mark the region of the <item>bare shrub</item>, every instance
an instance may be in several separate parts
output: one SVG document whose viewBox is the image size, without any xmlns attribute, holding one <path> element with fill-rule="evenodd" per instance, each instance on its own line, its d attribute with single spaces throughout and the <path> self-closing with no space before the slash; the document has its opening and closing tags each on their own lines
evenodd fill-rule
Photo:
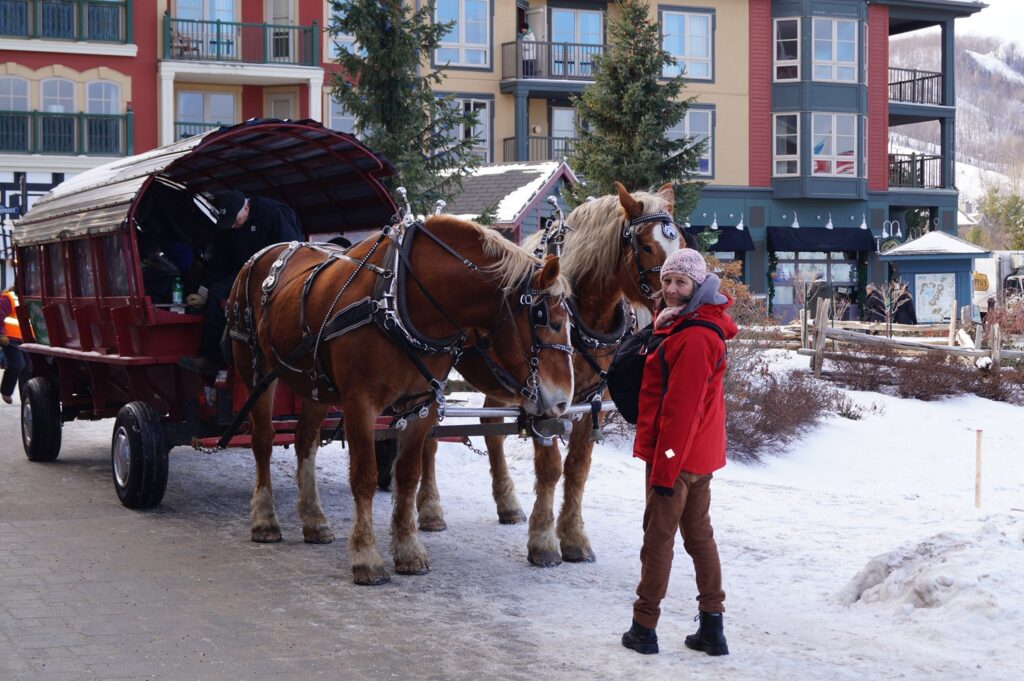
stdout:
<svg viewBox="0 0 1024 681">
<path fill-rule="evenodd" d="M 949 396 L 970 392 L 976 379 L 977 370 L 971 367 L 967 367 L 956 360 L 936 353 L 929 353 L 922 356 L 901 362 L 896 369 L 896 392 L 901 397 L 930 401 Z"/>
<path fill-rule="evenodd" d="M 895 371 L 891 365 L 897 361 L 897 354 L 893 350 L 886 348 L 867 348 L 848 353 L 849 359 L 828 359 L 829 365 L 834 368 L 833 376 L 839 382 L 851 389 L 861 391 L 884 392 L 885 388 L 896 383 Z"/>
</svg>

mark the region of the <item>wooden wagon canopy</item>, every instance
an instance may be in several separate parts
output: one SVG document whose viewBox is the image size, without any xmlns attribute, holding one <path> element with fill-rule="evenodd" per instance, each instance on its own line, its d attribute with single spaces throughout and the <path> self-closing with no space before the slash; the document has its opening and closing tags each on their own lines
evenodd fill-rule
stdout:
<svg viewBox="0 0 1024 681">
<path fill-rule="evenodd" d="M 20 246 L 115 231 L 123 224 L 150 179 L 157 175 L 185 186 L 190 193 L 234 189 L 283 201 L 296 210 L 306 234 L 380 228 L 393 216 L 397 207 L 379 179 L 394 174 L 394 168 L 387 160 L 364 147 L 352 136 L 328 129 L 313 120 L 296 122 L 262 119 L 222 128 L 132 157 L 120 159 L 85 172 L 59 185 L 38 201 L 24 217 L 15 223 L 13 241 Z"/>
</svg>

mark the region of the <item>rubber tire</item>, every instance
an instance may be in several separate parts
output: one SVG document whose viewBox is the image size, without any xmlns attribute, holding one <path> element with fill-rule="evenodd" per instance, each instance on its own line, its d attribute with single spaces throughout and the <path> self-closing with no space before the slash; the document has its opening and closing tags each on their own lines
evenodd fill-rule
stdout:
<svg viewBox="0 0 1024 681">
<path fill-rule="evenodd" d="M 398 439 L 375 440 L 375 450 L 378 475 L 378 488 L 383 491 L 389 491 L 391 487 L 393 467 L 398 451 Z"/>
<path fill-rule="evenodd" d="M 27 458 L 34 462 L 48 462 L 56 460 L 60 452 L 62 437 L 62 425 L 59 398 L 59 388 L 53 380 L 40 376 L 29 379 L 22 396 L 21 421 L 22 425 L 21 430 L 23 445 Z M 26 438 L 25 414 L 26 409 L 30 410 L 30 436 Z"/>
<path fill-rule="evenodd" d="M 115 420 L 111 448 L 112 477 L 117 495 L 125 508 L 144 509 L 154 507 L 162 501 L 167 485 L 169 464 L 168 451 L 163 426 L 160 417 L 150 405 L 136 400 L 122 407 Z M 128 467 L 123 486 L 118 479 L 118 472 L 115 458 L 118 454 L 119 436 L 123 436 Z"/>
</svg>

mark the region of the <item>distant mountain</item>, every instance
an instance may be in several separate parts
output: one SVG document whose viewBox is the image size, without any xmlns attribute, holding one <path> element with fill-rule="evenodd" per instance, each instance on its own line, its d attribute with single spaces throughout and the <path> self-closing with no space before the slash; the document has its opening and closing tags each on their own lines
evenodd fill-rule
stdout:
<svg viewBox="0 0 1024 681">
<path fill-rule="evenodd" d="M 988 184 L 998 183 L 1009 184 L 1018 191 L 1024 189 L 1024 66 L 1024 49 L 1018 43 L 1005 43 L 993 38 L 968 35 L 956 38 L 957 150 L 958 162 L 979 168 L 979 177 L 990 178 L 979 183 L 959 182 L 961 173 L 958 167 L 958 184 L 964 194 L 983 193 Z M 937 32 L 920 33 L 890 40 L 890 66 L 940 71 L 940 37 Z M 939 124 L 935 122 L 894 127 L 892 144 L 925 150 L 939 143 Z M 999 182 L 999 172 L 1009 178 L 1004 182 Z"/>
</svg>

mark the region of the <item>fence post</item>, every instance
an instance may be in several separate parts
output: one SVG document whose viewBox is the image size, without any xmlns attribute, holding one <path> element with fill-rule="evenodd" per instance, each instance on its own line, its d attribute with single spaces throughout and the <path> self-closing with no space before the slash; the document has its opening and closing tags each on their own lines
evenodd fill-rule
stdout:
<svg viewBox="0 0 1024 681">
<path fill-rule="evenodd" d="M 829 300 L 821 297 L 818 302 L 815 320 L 814 333 L 814 355 L 812 359 L 812 368 L 816 378 L 820 378 L 822 369 L 826 342 L 826 324 L 828 313 Z"/>
<path fill-rule="evenodd" d="M 955 346 L 955 339 L 957 327 L 957 302 L 955 299 L 952 303 L 951 315 L 949 324 L 948 343 L 949 348 Z"/>
<path fill-rule="evenodd" d="M 992 324 L 991 335 L 991 350 L 992 370 L 998 374 L 1001 366 L 1001 331 L 998 321 Z"/>
<path fill-rule="evenodd" d="M 980 429 L 976 429 L 976 464 L 975 487 L 975 508 L 981 508 L 981 490 L 982 468 L 982 443 L 983 431 Z"/>
<path fill-rule="evenodd" d="M 801 348 L 807 348 L 808 332 L 808 324 L 806 307 L 802 307 L 799 311 L 800 325 L 800 340 Z"/>
</svg>

